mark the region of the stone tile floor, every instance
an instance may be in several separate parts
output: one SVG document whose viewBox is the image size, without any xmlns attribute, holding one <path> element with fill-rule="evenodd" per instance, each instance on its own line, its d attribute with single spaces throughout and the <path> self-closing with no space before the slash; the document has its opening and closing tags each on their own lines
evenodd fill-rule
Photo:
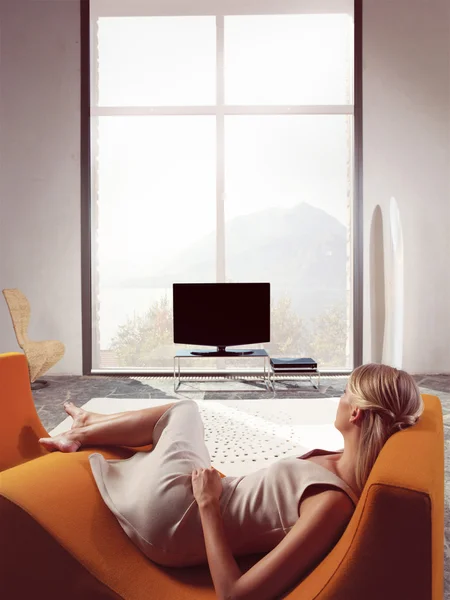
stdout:
<svg viewBox="0 0 450 600">
<path fill-rule="evenodd" d="M 45 427 L 50 430 L 66 417 L 63 407 L 64 401 L 71 400 L 76 406 L 81 406 L 93 398 L 102 397 L 131 398 L 158 398 L 165 399 L 193 397 L 197 399 L 209 399 L 222 398 L 235 399 L 244 398 L 248 399 L 269 398 L 273 395 L 267 391 L 260 380 L 235 380 L 187 381 L 183 383 L 178 392 L 174 392 L 172 377 L 151 377 L 139 378 L 100 376 L 46 376 L 50 386 L 32 392 L 38 413 Z M 336 397 L 342 395 L 348 378 L 344 376 L 337 377 L 322 377 L 319 389 L 314 388 L 308 379 L 293 379 L 276 382 L 276 397 Z M 450 414 L 450 375 L 420 375 L 415 377 L 422 390 L 435 392 L 442 400 L 444 415 Z"/>
<path fill-rule="evenodd" d="M 63 403 L 69 400 L 79 407 L 92 398 L 102 397 L 129 398 L 161 398 L 163 404 L 174 398 L 214 399 L 218 398 L 237 399 L 257 399 L 274 397 L 272 393 L 268 392 L 260 379 L 248 380 L 184 380 L 178 391 L 174 392 L 173 377 L 153 377 L 137 378 L 94 376 L 48 376 L 49 386 L 33 392 L 35 404 L 39 415 L 45 427 L 51 429 L 65 418 Z M 328 378 L 322 377 L 320 388 L 316 389 L 307 378 L 284 380 L 276 383 L 276 397 L 334 397 L 342 395 L 348 377 L 338 377 Z"/>
</svg>

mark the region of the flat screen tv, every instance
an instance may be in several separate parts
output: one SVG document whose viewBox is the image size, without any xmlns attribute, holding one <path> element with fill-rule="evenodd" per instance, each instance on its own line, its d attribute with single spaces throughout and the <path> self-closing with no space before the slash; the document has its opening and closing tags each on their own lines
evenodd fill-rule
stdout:
<svg viewBox="0 0 450 600">
<path fill-rule="evenodd" d="M 201 355 L 218 355 L 243 354 L 243 352 L 230 352 L 225 349 L 230 346 L 270 342 L 270 283 L 173 283 L 173 321 L 174 343 L 190 344 L 200 346 L 215 346 L 215 351 L 195 352 Z"/>
</svg>

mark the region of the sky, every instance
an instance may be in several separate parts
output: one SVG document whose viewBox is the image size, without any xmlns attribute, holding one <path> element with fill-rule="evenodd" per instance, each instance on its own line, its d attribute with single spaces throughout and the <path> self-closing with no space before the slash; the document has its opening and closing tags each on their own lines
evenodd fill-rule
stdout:
<svg viewBox="0 0 450 600">
<path fill-rule="evenodd" d="M 126 269 L 130 275 L 153 269 L 162 253 L 171 255 L 214 230 L 216 222 L 216 118 L 210 115 L 134 116 L 101 116 L 93 119 L 93 131 L 98 140 L 99 155 L 94 172 L 98 187 L 98 232 L 100 269 Z M 352 119 L 344 115 L 242 115 L 225 117 L 225 220 L 273 207 L 292 207 L 304 201 L 323 209 L 343 223 L 348 225 L 349 161 L 351 154 Z M 347 15 L 225 16 L 224 42 L 225 104 L 253 106 L 271 105 L 324 104 L 338 105 L 352 103 L 351 86 L 353 60 L 351 55 L 352 23 Z M 175 106 L 214 106 L 216 86 L 216 29 L 214 17 L 158 17 L 124 18 L 101 18 L 98 24 L 98 87 L 94 92 L 100 107 Z"/>
</svg>

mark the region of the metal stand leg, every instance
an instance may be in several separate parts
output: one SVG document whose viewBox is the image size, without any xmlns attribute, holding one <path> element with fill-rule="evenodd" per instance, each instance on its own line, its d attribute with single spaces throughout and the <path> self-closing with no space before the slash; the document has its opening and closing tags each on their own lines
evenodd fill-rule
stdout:
<svg viewBox="0 0 450 600">
<path fill-rule="evenodd" d="M 274 383 L 272 379 L 273 370 L 272 370 L 270 362 L 270 357 L 264 357 L 264 381 L 267 391 L 272 392 L 272 396 L 275 397 L 275 390 Z"/>
<path fill-rule="evenodd" d="M 180 358 L 175 356 L 174 361 L 174 390 L 175 392 L 179 389 L 181 381 L 180 364 Z"/>
<path fill-rule="evenodd" d="M 276 394 L 275 389 L 275 374 L 271 364 L 270 363 L 270 357 L 269 360 L 268 364 L 269 374 L 269 382 L 270 384 L 273 397 L 275 397 Z"/>
<path fill-rule="evenodd" d="M 320 385 L 320 373 L 321 372 L 317 371 L 317 375 L 311 375 L 309 376 L 310 382 L 313 387 L 319 391 Z M 312 378 L 315 376 L 317 377 L 317 385 L 315 385 Z"/>
<path fill-rule="evenodd" d="M 176 392 L 176 363 L 176 359 L 174 356 L 174 369 L 173 374 L 174 388 L 174 392 Z"/>
</svg>

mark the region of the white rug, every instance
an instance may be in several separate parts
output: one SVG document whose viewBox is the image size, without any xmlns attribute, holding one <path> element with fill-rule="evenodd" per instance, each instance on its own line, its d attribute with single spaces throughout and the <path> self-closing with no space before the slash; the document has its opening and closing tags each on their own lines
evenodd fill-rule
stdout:
<svg viewBox="0 0 450 600">
<path fill-rule="evenodd" d="M 212 464 L 219 470 L 227 475 L 243 475 L 261 468 L 288 456 L 299 456 L 314 448 L 321 448 L 329 450 L 338 450 L 343 448 L 343 437 L 334 425 L 339 398 L 289 399 L 236 400 L 195 400 L 199 407 L 205 427 L 205 440 L 211 456 Z M 86 410 L 106 414 L 145 408 L 168 403 L 168 399 L 120 399 L 119 398 L 94 398 L 83 405 Z M 68 417 L 49 433 L 53 435 L 69 430 L 72 424 L 72 418 Z"/>
</svg>

